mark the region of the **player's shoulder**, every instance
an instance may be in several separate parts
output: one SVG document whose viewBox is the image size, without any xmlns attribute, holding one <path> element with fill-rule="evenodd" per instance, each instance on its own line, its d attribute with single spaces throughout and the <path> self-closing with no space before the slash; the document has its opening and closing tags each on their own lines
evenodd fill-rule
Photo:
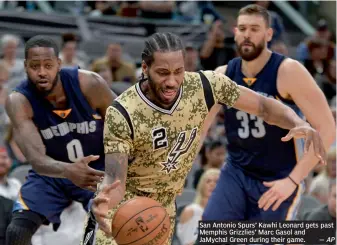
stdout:
<svg viewBox="0 0 337 245">
<path fill-rule="evenodd" d="M 6 100 L 5 107 L 7 113 L 13 123 L 19 118 L 27 117 L 32 119 L 33 115 L 33 109 L 31 104 L 28 98 L 23 94 L 19 92 L 15 91 L 13 91 L 8 95 Z"/>
<path fill-rule="evenodd" d="M 296 60 L 288 57 L 286 57 L 282 62 L 279 67 L 279 73 L 285 73 L 297 71 L 300 69 L 303 69 L 303 64 Z"/>
<path fill-rule="evenodd" d="M 137 82 L 137 83 L 130 86 L 126 88 L 124 88 L 125 90 L 114 100 L 116 101 L 122 105 L 127 109 L 136 107 L 136 104 L 142 104 L 138 102 L 144 100 L 140 97 L 143 96 L 141 92 L 139 91 L 141 90 L 140 86 L 140 82 Z"/>
<path fill-rule="evenodd" d="M 87 70 L 82 69 L 78 69 L 78 79 L 82 90 L 86 91 L 88 87 L 101 85 L 105 82 L 97 73 Z"/>
<path fill-rule="evenodd" d="M 9 106 L 13 106 L 24 105 L 31 106 L 30 103 L 29 99 L 22 93 L 15 90 L 8 94 L 6 101 L 6 107 Z"/>
<path fill-rule="evenodd" d="M 280 87 L 280 83 L 281 84 L 293 87 L 295 84 L 299 84 L 292 81 L 296 80 L 298 82 L 306 81 L 306 79 L 304 79 L 308 74 L 307 70 L 302 63 L 296 60 L 286 57 L 280 65 L 277 74 L 277 80 Z"/>
<path fill-rule="evenodd" d="M 229 79 L 225 74 L 221 72 L 217 72 L 212 70 L 204 70 L 206 71 L 201 71 L 202 73 L 207 79 L 210 83 L 214 85 L 215 84 L 220 81 L 223 82 L 227 82 L 228 78 Z"/>
<path fill-rule="evenodd" d="M 185 80 L 189 82 L 192 81 L 197 80 L 195 79 L 200 79 L 200 71 L 195 72 L 191 72 L 185 71 L 184 78 Z"/>
<path fill-rule="evenodd" d="M 217 79 L 220 74 L 213 72 L 215 71 L 207 70 L 199 70 L 201 71 L 193 72 L 185 72 L 184 89 L 187 90 L 191 90 L 195 91 L 199 89 L 203 89 L 208 86 L 209 86 L 210 82 L 212 85 Z"/>
<path fill-rule="evenodd" d="M 230 78 L 223 73 L 219 73 L 212 70 L 200 70 L 199 72 L 190 74 L 190 77 L 195 77 L 198 79 L 191 79 L 193 80 L 189 81 L 189 84 L 194 83 L 192 82 L 197 81 L 198 85 L 203 88 L 210 86 L 213 88 L 212 90 L 216 88 L 219 88 L 225 85 L 226 86 L 231 82 Z"/>
<path fill-rule="evenodd" d="M 138 101 L 139 100 L 140 101 L 141 99 L 139 93 L 138 93 L 136 88 L 136 84 L 134 85 L 133 85 L 128 88 L 117 97 L 109 107 L 108 109 L 108 111 L 110 107 L 110 110 L 114 108 L 114 110 L 116 109 L 120 111 L 123 110 L 127 112 L 128 113 L 130 113 L 132 109 L 138 107 L 135 105 L 139 104 Z"/>
<path fill-rule="evenodd" d="M 216 72 L 215 71 L 209 70 L 200 70 L 196 72 L 185 72 L 185 80 L 189 80 L 190 82 L 192 79 L 192 82 L 197 80 L 202 80 L 202 75 L 207 76 L 205 77 L 210 78 L 218 75 L 214 73 Z"/>
<path fill-rule="evenodd" d="M 217 73 L 225 74 L 227 69 L 227 65 L 225 65 L 217 67 L 214 71 Z"/>
<path fill-rule="evenodd" d="M 98 74 L 94 72 L 86 70 L 80 69 L 78 71 L 78 76 L 79 84 L 81 91 L 85 97 L 94 97 L 91 99 L 97 99 L 104 94 L 101 93 L 103 92 L 107 92 L 107 91 L 111 92 L 111 91 L 106 81 Z"/>
</svg>

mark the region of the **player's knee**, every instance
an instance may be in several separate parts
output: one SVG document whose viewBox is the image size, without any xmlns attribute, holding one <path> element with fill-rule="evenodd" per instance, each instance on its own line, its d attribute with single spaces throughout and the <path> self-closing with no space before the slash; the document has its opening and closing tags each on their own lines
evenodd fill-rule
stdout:
<svg viewBox="0 0 337 245">
<path fill-rule="evenodd" d="M 31 243 L 31 239 L 34 234 L 43 222 L 43 218 L 39 215 L 35 213 L 31 212 L 17 212 L 13 214 L 13 216 L 11 222 L 7 228 L 6 235 L 6 245 L 30 245 Z"/>
</svg>

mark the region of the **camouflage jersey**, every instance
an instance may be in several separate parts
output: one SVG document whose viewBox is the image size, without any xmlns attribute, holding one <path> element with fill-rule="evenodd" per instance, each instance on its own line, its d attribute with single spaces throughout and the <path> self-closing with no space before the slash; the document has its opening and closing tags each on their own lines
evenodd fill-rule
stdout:
<svg viewBox="0 0 337 245">
<path fill-rule="evenodd" d="M 239 89 L 237 85 L 224 75 L 209 71 L 202 72 L 186 72 L 178 97 L 171 109 L 164 109 L 149 101 L 141 90 L 139 82 L 120 95 L 107 110 L 104 133 L 104 145 L 106 154 L 119 153 L 125 153 L 129 155 L 129 163 L 126 184 L 126 193 L 123 202 L 137 195 L 150 197 L 158 201 L 166 208 L 171 220 L 171 230 L 173 231 L 175 219 L 175 197 L 183 189 L 186 178 L 198 153 L 200 147 L 203 125 L 212 106 L 217 103 L 225 104 L 230 107 L 234 104 L 239 96 Z M 96 245 L 102 245 L 113 244 L 110 239 L 105 237 L 103 232 L 99 231 L 96 235 Z"/>
</svg>

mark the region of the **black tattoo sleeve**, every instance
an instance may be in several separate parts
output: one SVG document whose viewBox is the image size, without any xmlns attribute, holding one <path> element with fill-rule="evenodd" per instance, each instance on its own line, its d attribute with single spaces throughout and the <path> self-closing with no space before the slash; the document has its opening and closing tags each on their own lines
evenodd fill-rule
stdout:
<svg viewBox="0 0 337 245">
<path fill-rule="evenodd" d="M 31 108 L 28 101 L 23 95 L 17 94 L 11 94 L 6 103 L 6 111 L 13 125 L 13 133 L 14 139 L 17 144 L 27 160 L 32 166 L 35 171 L 42 175 L 50 176 L 51 177 L 64 178 L 65 167 L 68 163 L 58 161 L 47 156 L 45 146 L 38 131 L 38 130 L 33 122 L 30 114 Z"/>
<path fill-rule="evenodd" d="M 271 125 L 275 125 L 281 128 L 287 129 L 291 129 L 297 126 L 303 125 L 307 123 L 299 117 L 291 108 L 278 101 L 274 99 L 266 98 L 262 96 L 260 97 L 259 110 L 259 114 L 258 116 L 260 117 L 266 122 Z"/>
<path fill-rule="evenodd" d="M 104 187 L 105 185 L 110 184 L 120 179 L 121 185 L 124 189 L 126 182 L 127 173 L 128 165 L 128 155 L 124 153 L 114 153 L 110 154 L 107 154 L 105 158 L 105 176 L 100 189 Z"/>
</svg>

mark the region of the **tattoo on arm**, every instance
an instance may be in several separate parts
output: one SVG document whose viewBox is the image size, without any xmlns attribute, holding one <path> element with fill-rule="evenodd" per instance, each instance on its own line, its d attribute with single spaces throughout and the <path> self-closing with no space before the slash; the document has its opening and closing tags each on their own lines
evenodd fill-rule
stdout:
<svg viewBox="0 0 337 245">
<path fill-rule="evenodd" d="M 271 125 L 275 125 L 281 128 L 287 129 L 291 129 L 297 126 L 305 124 L 306 122 L 301 119 L 291 108 L 278 101 L 274 99 L 266 98 L 262 96 L 260 97 L 259 110 L 259 117 L 263 118 L 264 121 Z"/>
<path fill-rule="evenodd" d="M 6 110 L 9 117 L 13 125 L 13 133 L 14 139 L 17 144 L 27 160 L 38 173 L 44 175 L 52 177 L 64 178 L 64 171 L 66 163 L 57 161 L 51 158 L 46 155 L 46 150 L 45 146 L 37 129 L 32 120 L 32 113 L 30 105 L 28 105 L 28 101 L 21 95 L 17 94 L 13 94 L 7 101 L 6 106 Z"/>
<path fill-rule="evenodd" d="M 123 153 L 112 153 L 114 154 L 110 154 L 106 155 L 105 173 L 109 183 L 112 183 L 117 180 L 120 180 L 122 184 L 125 184 L 127 174 L 128 162 L 128 158 L 127 154 Z"/>
</svg>

